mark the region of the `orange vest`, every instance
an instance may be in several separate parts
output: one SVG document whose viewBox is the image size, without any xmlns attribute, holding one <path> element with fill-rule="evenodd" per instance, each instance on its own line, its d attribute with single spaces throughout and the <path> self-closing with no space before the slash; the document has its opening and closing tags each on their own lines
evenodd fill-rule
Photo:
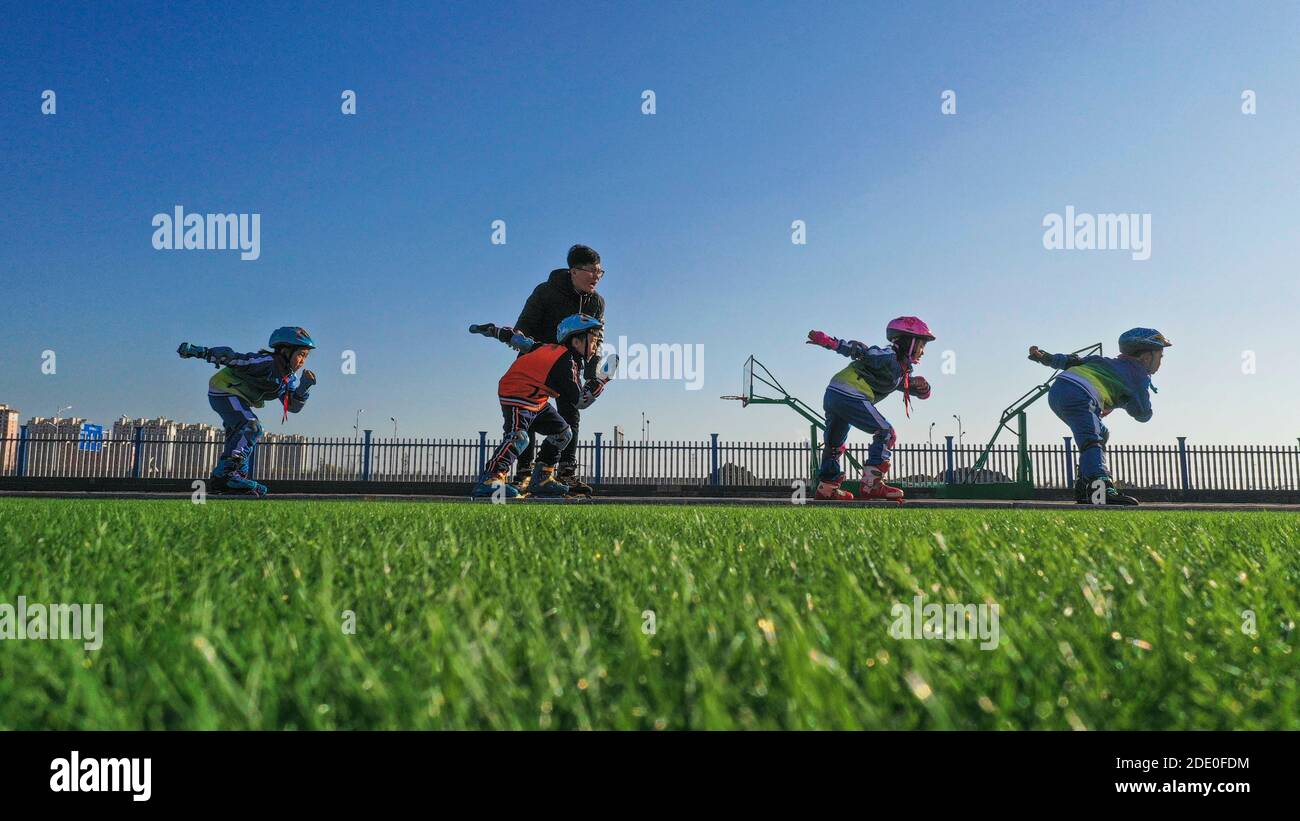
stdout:
<svg viewBox="0 0 1300 821">
<path fill-rule="evenodd" d="M 532 411 L 541 410 L 552 397 L 559 394 L 545 383 L 558 358 L 567 355 L 568 348 L 557 344 L 544 344 L 525 355 L 518 357 L 499 382 L 498 394 L 501 404 L 516 406 Z"/>
</svg>

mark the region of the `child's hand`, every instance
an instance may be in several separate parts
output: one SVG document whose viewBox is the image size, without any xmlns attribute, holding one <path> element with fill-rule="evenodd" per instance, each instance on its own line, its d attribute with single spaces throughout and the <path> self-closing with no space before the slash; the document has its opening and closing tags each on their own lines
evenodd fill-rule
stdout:
<svg viewBox="0 0 1300 821">
<path fill-rule="evenodd" d="M 806 344 L 814 344 L 833 351 L 838 350 L 838 342 L 833 338 L 823 332 L 814 330 L 809 332 Z"/>
<path fill-rule="evenodd" d="M 304 370 L 299 381 L 299 389 L 304 391 L 316 384 L 317 380 L 316 376 L 312 370 Z"/>
<path fill-rule="evenodd" d="M 199 346 L 192 345 L 191 343 L 185 342 L 178 347 L 177 352 L 181 358 L 203 358 L 206 354 L 206 349 Z"/>
<path fill-rule="evenodd" d="M 497 333 L 497 326 L 491 323 L 470 325 L 469 330 L 470 333 L 480 334 L 489 337 L 496 337 Z"/>
<path fill-rule="evenodd" d="M 1030 346 L 1028 359 L 1041 363 L 1051 355 L 1036 346 Z"/>
<path fill-rule="evenodd" d="M 529 337 L 517 331 L 512 336 L 510 340 L 507 344 L 511 347 L 522 352 L 526 350 L 529 346 L 533 344 L 533 340 Z"/>
<path fill-rule="evenodd" d="M 931 387 L 926 379 L 921 376 L 914 376 L 909 378 L 909 394 L 917 398 L 924 400 L 929 398 L 931 394 Z"/>
</svg>

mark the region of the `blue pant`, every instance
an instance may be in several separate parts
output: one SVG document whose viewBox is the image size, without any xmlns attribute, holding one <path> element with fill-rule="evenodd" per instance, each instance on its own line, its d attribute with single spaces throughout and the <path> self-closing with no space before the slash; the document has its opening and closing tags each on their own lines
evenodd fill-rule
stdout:
<svg viewBox="0 0 1300 821">
<path fill-rule="evenodd" d="M 225 444 L 221 455 L 223 460 L 230 459 L 241 461 L 250 458 L 258 440 L 262 434 L 262 428 L 258 419 L 244 399 L 234 395 L 209 393 L 210 406 L 221 416 L 226 437 Z"/>
<path fill-rule="evenodd" d="M 856 397 L 828 388 L 825 393 L 823 406 L 826 418 L 826 439 L 823 450 L 819 479 L 823 481 L 837 481 L 843 476 L 840 464 L 840 450 L 845 443 L 851 427 L 873 434 L 873 441 L 868 452 L 867 466 L 877 466 L 889 461 L 896 438 L 895 430 L 870 401 L 861 397 Z"/>
<path fill-rule="evenodd" d="M 512 465 L 530 445 L 530 435 L 537 434 L 545 437 L 536 461 L 545 467 L 553 467 L 573 437 L 572 429 L 552 403 L 548 403 L 538 411 L 531 411 L 512 405 L 501 404 L 504 419 L 502 444 L 494 456 L 489 461 L 483 478 L 484 482 L 496 475 L 509 471 Z"/>
<path fill-rule="evenodd" d="M 1070 429 L 1080 453 L 1079 477 L 1086 481 L 1102 478 L 1112 479 L 1105 461 L 1104 448 L 1110 433 L 1101 420 L 1102 409 L 1090 393 L 1080 385 L 1069 380 L 1057 378 L 1048 392 L 1049 407 Z"/>
</svg>

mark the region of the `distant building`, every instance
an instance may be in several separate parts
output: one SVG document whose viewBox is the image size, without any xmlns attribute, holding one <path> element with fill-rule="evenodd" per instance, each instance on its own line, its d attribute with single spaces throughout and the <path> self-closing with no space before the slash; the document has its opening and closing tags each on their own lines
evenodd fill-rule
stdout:
<svg viewBox="0 0 1300 821">
<path fill-rule="evenodd" d="M 175 423 L 173 459 L 170 465 L 171 476 L 181 478 L 203 478 L 209 475 L 219 459 L 221 451 L 224 445 L 225 435 L 221 428 L 206 423 Z"/>
<path fill-rule="evenodd" d="M 256 449 L 256 478 L 261 479 L 298 479 L 305 478 L 308 465 L 306 456 L 308 445 L 307 437 L 297 434 L 265 434 L 259 442 Z"/>
<path fill-rule="evenodd" d="M 96 469 L 100 464 L 99 454 L 77 449 L 83 426 L 87 420 L 80 417 L 33 417 L 27 421 L 27 440 L 26 473 L 30 475 L 55 477 L 97 475 Z"/>
<path fill-rule="evenodd" d="M 16 472 L 18 441 L 20 432 L 19 411 L 5 404 L 0 404 L 0 475 L 12 475 Z"/>
<path fill-rule="evenodd" d="M 161 417 L 152 419 L 144 418 L 132 419 L 123 415 L 113 424 L 112 439 L 119 444 L 121 453 L 115 463 L 115 469 L 127 471 L 124 475 L 129 475 L 138 458 L 141 478 L 163 478 L 181 475 L 174 472 L 173 463 L 177 455 L 176 437 L 181 423 Z M 141 431 L 139 456 L 133 451 L 137 428 Z M 125 464 L 117 464 L 122 456 L 131 461 Z"/>
</svg>

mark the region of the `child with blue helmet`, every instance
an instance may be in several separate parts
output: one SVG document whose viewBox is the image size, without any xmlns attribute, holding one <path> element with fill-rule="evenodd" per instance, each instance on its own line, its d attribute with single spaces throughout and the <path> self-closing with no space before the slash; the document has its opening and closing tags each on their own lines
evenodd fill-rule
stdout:
<svg viewBox="0 0 1300 821">
<path fill-rule="evenodd" d="M 1113 505 L 1137 505 L 1137 500 L 1116 490 L 1105 460 L 1105 447 L 1110 434 L 1101 419 L 1118 407 L 1140 422 L 1147 422 L 1153 415 L 1150 393 L 1155 390 L 1149 377 L 1160 368 L 1164 349 L 1173 345 L 1163 334 L 1152 328 L 1133 328 L 1119 337 L 1120 356 L 1113 358 L 1098 356 L 1080 357 L 1074 354 L 1050 354 L 1033 345 L 1028 352 L 1031 360 L 1062 371 L 1053 383 L 1048 393 L 1049 407 L 1070 428 L 1080 452 L 1078 477 L 1075 486 L 1076 501 L 1082 504 L 1091 501 L 1091 489 L 1104 489 L 1103 503 Z"/>
<path fill-rule="evenodd" d="M 226 437 L 220 460 L 212 472 L 213 492 L 228 490 L 262 497 L 268 492 L 266 487 L 247 476 L 247 464 L 262 434 L 262 428 L 252 408 L 262 408 L 266 400 L 279 400 L 283 410 L 282 423 L 289 413 L 298 413 L 307 402 L 309 389 L 316 383 L 315 373 L 306 369 L 299 380 L 295 374 L 304 366 L 310 351 L 316 347 L 310 335 L 302 327 L 284 326 L 271 333 L 267 348 L 251 353 L 239 353 L 228 347 L 203 347 L 182 342 L 177 351 L 182 358 L 200 358 L 221 369 L 209 381 L 208 402 L 222 419 Z"/>
<path fill-rule="evenodd" d="M 522 353 L 498 382 L 498 398 L 504 418 L 503 440 L 471 494 L 472 498 L 488 498 L 500 493 L 505 499 L 524 495 L 518 487 L 508 481 L 511 468 L 529 446 L 530 434 L 545 436 L 536 461 L 532 467 L 527 495 L 537 497 L 566 497 L 571 495 L 571 487 L 556 479 L 556 464 L 573 437 L 573 430 L 550 400 L 555 399 L 581 409 L 589 408 L 610 380 L 608 376 L 596 376 L 583 383 L 582 378 L 588 366 L 599 354 L 604 328 L 602 320 L 583 314 L 574 314 L 563 319 L 556 328 L 556 344 L 538 342 L 512 327 L 487 324 L 470 326 L 469 332 L 495 338 Z"/>
</svg>

